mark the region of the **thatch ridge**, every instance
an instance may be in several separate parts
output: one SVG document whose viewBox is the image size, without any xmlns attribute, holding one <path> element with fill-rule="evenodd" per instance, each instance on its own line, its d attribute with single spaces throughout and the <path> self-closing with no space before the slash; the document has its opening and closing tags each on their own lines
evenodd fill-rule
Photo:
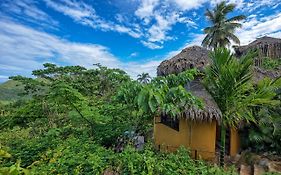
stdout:
<svg viewBox="0 0 281 175">
<path fill-rule="evenodd" d="M 281 77 L 281 66 L 280 66 L 275 70 L 269 70 L 263 69 L 259 67 L 254 66 L 256 67 L 254 67 L 253 82 L 256 83 L 265 78 L 266 77 L 270 78 L 271 79 L 276 79 L 280 77 Z"/>
<path fill-rule="evenodd" d="M 239 57 L 246 54 L 248 51 L 257 49 L 259 50 L 258 55 L 259 53 L 259 57 L 264 57 L 277 58 L 281 58 L 281 40 L 280 38 L 276 38 L 265 36 L 264 37 L 258 38 L 254 41 L 247 45 L 239 46 L 233 46 L 237 56 Z"/>
<path fill-rule="evenodd" d="M 264 37 L 258 38 L 254 41 L 247 45 L 241 46 L 234 46 L 235 52 L 236 52 L 236 56 L 239 57 L 246 54 L 248 51 L 253 50 L 258 50 L 258 56 L 255 60 L 255 65 L 254 69 L 253 82 L 256 83 L 266 77 L 268 77 L 272 79 L 275 79 L 281 76 L 281 66 L 273 70 L 267 70 L 261 67 L 263 63 L 263 58 L 268 57 L 271 59 L 281 59 L 281 40 L 280 38 L 276 38 L 265 36 Z"/>
<path fill-rule="evenodd" d="M 191 46 L 193 47 L 188 47 L 184 49 L 177 55 L 168 60 L 163 61 L 157 68 L 157 76 L 164 76 L 170 74 L 177 74 L 181 72 L 195 67 L 200 70 L 203 70 L 206 66 L 210 64 L 209 52 L 211 51 L 199 46 Z M 187 90 L 191 92 L 194 95 L 202 99 L 203 101 L 204 107 L 203 109 L 191 108 L 185 111 L 184 111 L 186 119 L 198 120 L 203 121 L 207 120 L 210 121 L 214 119 L 220 122 L 222 114 L 216 103 L 212 97 L 209 93 L 205 88 L 199 78 L 198 78 L 190 82 L 187 86 Z M 264 77 L 268 77 L 273 79 L 281 76 L 281 67 L 277 70 L 265 70 L 258 67 L 254 67 L 254 71 L 253 80 L 255 83 L 264 78 Z M 268 37 L 264 37 L 258 39 L 248 45 L 253 46 L 263 43 L 274 43 L 279 40 L 281 45 L 281 39 L 272 38 Z M 240 47 L 245 47 L 244 45 Z"/>
<path fill-rule="evenodd" d="M 197 120 L 204 121 L 210 121 L 215 120 L 220 121 L 222 116 L 222 114 L 216 103 L 213 98 L 205 88 L 199 78 L 197 78 L 189 83 L 187 87 L 188 92 L 189 91 L 195 96 L 201 99 L 202 99 L 203 103 L 204 104 L 203 109 L 201 109 L 193 107 L 191 109 L 187 110 L 184 112 L 187 119 Z"/>
<path fill-rule="evenodd" d="M 198 46 L 191 46 L 193 47 L 188 47 L 182 50 L 179 54 L 168 60 L 163 61 L 157 68 L 157 76 L 164 76 L 170 74 L 176 74 L 181 72 L 192 68 L 196 68 L 202 71 L 206 66 L 210 64 L 209 55 L 209 51 L 205 48 Z M 187 119 L 203 121 L 210 121 L 215 120 L 220 121 L 222 115 L 220 110 L 212 97 L 205 88 L 199 78 L 198 78 L 188 83 L 186 89 L 192 93 L 195 96 L 202 99 L 204 105 L 203 109 L 192 107 L 184 112 L 184 117 Z"/>
<path fill-rule="evenodd" d="M 209 51 L 205 48 L 198 46 L 191 46 L 193 47 L 188 47 L 182 50 L 180 53 L 168 60 L 163 61 L 158 67 L 157 70 L 157 75 L 160 76 L 164 76 L 170 74 L 176 74 L 182 72 L 191 68 L 195 68 L 195 67 L 201 70 L 207 65 L 210 63 L 208 55 L 209 55 Z"/>
</svg>

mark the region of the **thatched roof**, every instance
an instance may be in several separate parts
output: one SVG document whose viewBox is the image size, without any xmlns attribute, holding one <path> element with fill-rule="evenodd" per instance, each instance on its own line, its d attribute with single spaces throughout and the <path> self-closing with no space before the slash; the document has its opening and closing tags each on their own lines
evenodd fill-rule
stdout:
<svg viewBox="0 0 281 175">
<path fill-rule="evenodd" d="M 187 119 L 197 120 L 204 121 L 210 121 L 215 120 L 220 121 L 222 116 L 222 114 L 216 103 L 212 97 L 209 93 L 205 88 L 201 82 L 200 79 L 195 79 L 187 85 L 187 90 L 191 92 L 194 96 L 198 97 L 203 100 L 204 105 L 203 109 L 194 108 L 188 109 L 190 110 L 185 111 L 185 115 Z"/>
<path fill-rule="evenodd" d="M 248 51 L 253 50 L 258 50 L 258 58 L 255 59 L 255 64 L 254 71 L 253 80 L 255 83 L 261 80 L 266 77 L 273 79 L 275 79 L 281 76 L 281 66 L 274 70 L 268 70 L 261 68 L 262 63 L 264 58 L 268 57 L 271 59 L 281 59 L 281 40 L 280 38 L 276 38 L 264 36 L 265 37 L 258 38 L 254 41 L 247 45 L 243 46 L 235 46 L 234 48 L 237 56 L 239 57 L 246 54 Z"/>
<path fill-rule="evenodd" d="M 271 44 L 280 43 L 281 41 L 281 39 L 280 38 L 276 38 L 265 36 L 263 37 L 257 38 L 256 40 L 247 45 L 248 47 L 249 45 L 249 47 L 258 45 L 263 44 Z"/>
<path fill-rule="evenodd" d="M 175 74 L 179 73 L 188 69 L 196 67 L 200 70 L 211 62 L 209 62 L 209 56 L 208 58 L 209 51 L 206 49 L 202 47 L 198 46 L 191 46 L 193 47 L 188 47 L 182 50 L 179 54 L 168 60 L 163 61 L 158 67 L 157 70 L 157 74 L 158 76 L 162 76 L 174 73 Z"/>
<path fill-rule="evenodd" d="M 270 78 L 271 79 L 276 79 L 280 77 L 281 75 L 281 66 L 280 66 L 275 70 L 266 70 L 258 67 L 254 67 L 253 82 L 255 83 L 265 78 L 266 77 Z"/>
<path fill-rule="evenodd" d="M 259 50 L 258 55 L 259 53 L 259 57 L 264 57 L 277 58 L 281 58 L 281 39 L 277 38 L 270 37 L 264 36 L 265 37 L 258 38 L 254 41 L 247 45 L 241 46 L 235 46 L 233 47 L 235 51 L 237 56 L 239 57 L 245 54 L 249 51 L 258 49 Z"/>
<path fill-rule="evenodd" d="M 209 65 L 210 61 L 208 56 L 209 52 L 208 50 L 202 47 L 198 46 L 193 46 L 184 49 L 177 55 L 170 59 L 164 61 L 158 66 L 157 71 L 157 76 L 163 76 L 174 73 L 176 74 L 181 72 L 195 67 L 201 70 L 207 65 Z M 194 108 L 190 108 L 189 110 L 184 111 L 186 115 L 184 116 L 188 119 L 197 120 L 203 121 L 201 120 L 208 120 L 210 121 L 214 119 L 220 122 L 221 116 L 221 112 L 218 107 L 211 95 L 210 95 L 201 82 L 199 78 L 198 78 L 187 84 L 187 90 L 191 92 L 193 95 L 198 97 L 203 100 L 204 105 L 203 109 Z"/>
<path fill-rule="evenodd" d="M 157 68 L 157 76 L 164 76 L 170 74 L 176 74 L 181 72 L 195 67 L 199 69 L 199 70 L 203 70 L 205 66 L 210 65 L 209 55 L 209 51 L 206 49 L 199 46 L 193 46 L 184 49 L 177 55 L 168 60 L 163 61 Z M 202 84 L 198 78 L 190 82 L 187 86 L 187 90 L 191 92 L 194 95 L 202 99 L 204 103 L 204 108 L 200 109 L 192 108 L 184 112 L 187 119 L 200 120 L 200 121 L 205 120 L 211 120 L 215 119 L 218 121 L 220 121 L 222 114 L 215 101 Z M 257 82 L 265 77 L 268 77 L 273 79 L 279 77 L 281 74 L 281 68 L 278 70 L 265 70 L 258 67 L 254 67 L 254 76 L 253 78 L 254 82 Z M 268 37 L 264 37 L 248 45 L 254 45 L 258 43 L 263 42 L 270 43 L 274 41 Z"/>
</svg>

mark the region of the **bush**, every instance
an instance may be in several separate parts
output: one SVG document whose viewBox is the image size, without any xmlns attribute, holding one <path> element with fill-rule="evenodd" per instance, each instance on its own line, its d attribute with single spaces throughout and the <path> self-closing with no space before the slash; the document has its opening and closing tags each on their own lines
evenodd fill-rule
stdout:
<svg viewBox="0 0 281 175">
<path fill-rule="evenodd" d="M 187 150 L 183 148 L 179 149 L 175 154 L 167 153 L 161 153 L 154 150 L 150 145 L 146 146 L 144 150 L 138 151 L 129 146 L 121 153 L 116 153 L 97 144 L 93 141 L 79 139 L 72 137 L 59 144 L 55 149 L 46 151 L 39 161 L 31 167 L 34 174 L 66 174 L 64 173 L 73 174 L 101 174 L 107 170 L 118 172 L 120 174 L 137 174 L 154 175 L 159 174 L 163 175 L 192 174 L 237 174 L 233 171 L 228 171 L 226 172 L 218 167 L 206 164 L 202 161 L 191 159 Z"/>
<path fill-rule="evenodd" d="M 36 174 L 66 174 L 64 173 L 73 174 L 100 174 L 105 171 L 106 167 L 110 167 L 110 163 L 111 157 L 115 154 L 110 150 L 108 150 L 96 144 L 92 141 L 86 140 L 82 140 L 72 137 L 59 144 L 55 149 L 46 151 L 44 155 L 42 155 L 40 161 L 33 166 L 33 172 Z"/>
<path fill-rule="evenodd" d="M 278 68 L 281 64 L 281 60 L 279 59 L 265 58 L 263 60 L 262 66 L 263 68 L 271 70 L 274 69 Z"/>
</svg>

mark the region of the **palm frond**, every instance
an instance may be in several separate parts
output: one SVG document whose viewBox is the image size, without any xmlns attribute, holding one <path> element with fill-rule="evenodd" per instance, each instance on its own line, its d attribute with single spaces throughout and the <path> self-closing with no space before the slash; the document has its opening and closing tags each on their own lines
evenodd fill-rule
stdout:
<svg viewBox="0 0 281 175">
<path fill-rule="evenodd" d="M 229 14 L 227 13 L 233 12 L 234 8 L 235 10 L 236 4 L 230 3 L 232 4 L 229 4 L 225 5 L 223 9 L 222 10 L 223 15 L 224 14 Z"/>
<path fill-rule="evenodd" d="M 205 15 L 206 16 L 208 21 L 213 25 L 208 27 L 204 28 L 204 33 L 207 34 L 207 35 L 202 42 L 202 46 L 209 48 L 225 47 L 231 44 L 231 40 L 239 44 L 240 42 L 237 36 L 234 35 L 235 29 L 239 28 L 243 25 L 237 22 L 245 19 L 245 15 L 240 15 L 232 17 L 228 19 L 227 18 L 228 13 L 232 12 L 235 9 L 236 5 L 234 4 L 228 4 L 224 1 L 220 2 L 222 3 L 217 4 L 215 8 L 212 11 L 208 9 L 206 10 Z"/>
<path fill-rule="evenodd" d="M 240 21 L 246 19 L 246 16 L 244 15 L 237 15 L 239 16 L 235 16 L 225 21 L 228 23 L 229 22 L 235 22 Z"/>
</svg>

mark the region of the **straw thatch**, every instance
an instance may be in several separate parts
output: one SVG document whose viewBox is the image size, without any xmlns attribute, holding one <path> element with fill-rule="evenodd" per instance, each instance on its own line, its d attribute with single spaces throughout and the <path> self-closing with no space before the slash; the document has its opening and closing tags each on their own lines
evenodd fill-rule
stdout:
<svg viewBox="0 0 281 175">
<path fill-rule="evenodd" d="M 268 57 L 276 59 L 277 58 L 281 58 L 281 39 L 277 38 L 270 37 L 264 36 L 265 37 L 258 38 L 254 41 L 247 45 L 241 46 L 234 46 L 235 51 L 237 56 L 239 57 L 247 53 L 248 51 L 253 50 L 258 50 L 258 57 L 261 58 Z"/>
<path fill-rule="evenodd" d="M 201 70 L 207 65 L 210 63 L 209 58 L 208 56 L 209 52 L 208 50 L 202 47 L 198 46 L 194 46 L 183 49 L 178 55 L 177 55 L 172 58 L 168 60 L 163 61 L 158 67 L 157 70 L 157 75 L 160 76 L 164 76 L 170 74 L 176 74 L 191 68 L 197 67 L 200 71 Z"/>
<path fill-rule="evenodd" d="M 180 53 L 169 60 L 165 60 L 158 66 L 157 71 L 157 76 L 163 76 L 174 73 L 176 74 L 181 72 L 195 67 L 200 70 L 203 70 L 205 66 L 209 65 L 210 61 L 208 56 L 209 52 L 208 50 L 202 47 L 198 46 L 194 46 L 183 49 Z M 203 121 L 207 121 L 205 120 L 211 121 L 214 119 L 220 121 L 222 115 L 217 105 L 212 97 L 204 87 L 199 78 L 197 78 L 191 82 L 187 83 L 186 87 L 188 91 L 190 91 L 193 95 L 198 97 L 203 100 L 204 105 L 203 109 L 199 109 L 193 107 L 185 111 L 184 111 L 186 119 L 189 119 Z"/>
<path fill-rule="evenodd" d="M 236 56 L 240 57 L 250 51 L 250 50 L 254 50 L 258 52 L 258 56 L 259 57 L 255 58 L 255 63 L 253 79 L 254 83 L 255 83 L 261 80 L 266 77 L 273 79 L 275 79 L 281 76 L 281 66 L 274 70 L 268 70 L 261 68 L 264 58 L 267 57 L 271 59 L 281 59 L 281 39 L 277 38 L 274 38 L 265 36 L 265 37 L 258 38 L 254 41 L 247 45 L 243 46 L 234 46 L 235 52 L 236 52 Z"/>
<path fill-rule="evenodd" d="M 189 91 L 195 96 L 203 100 L 204 105 L 203 109 L 193 108 L 190 109 L 185 111 L 185 115 L 187 119 L 197 120 L 204 121 L 210 121 L 215 120 L 220 121 L 222 116 L 222 114 L 216 103 L 212 97 L 202 84 L 200 79 L 198 78 L 194 80 L 187 85 L 187 90 Z"/>
<path fill-rule="evenodd" d="M 265 78 L 266 77 L 272 79 L 276 79 L 280 77 L 281 77 L 281 68 L 280 66 L 275 70 L 266 70 L 258 67 L 254 67 L 253 82 L 256 83 Z"/>
<path fill-rule="evenodd" d="M 203 70 L 206 66 L 210 64 L 209 55 L 209 50 L 199 46 L 193 46 L 184 49 L 177 55 L 170 59 L 164 61 L 158 66 L 157 71 L 157 76 L 164 76 L 170 74 L 176 74 L 181 72 L 195 67 L 200 70 Z M 214 120 L 220 121 L 222 115 L 220 110 L 212 97 L 204 87 L 201 82 L 199 78 L 198 78 L 187 84 L 187 90 L 191 92 L 194 95 L 202 99 L 204 104 L 204 108 L 200 109 L 192 108 L 184 112 L 187 119 L 200 120 Z M 269 55 L 273 55 L 278 56 L 279 52 L 279 45 L 275 43 L 278 42 L 277 41 L 281 43 L 281 39 L 272 38 L 268 37 L 264 37 L 258 39 L 247 46 L 236 47 L 235 50 L 240 49 L 240 54 L 252 49 L 257 47 L 255 46 L 269 45 L 270 47 L 264 46 L 270 48 L 275 45 L 278 50 L 269 51 L 265 49 L 262 51 L 267 51 Z M 254 67 L 254 74 L 253 79 L 255 83 L 264 78 L 267 77 L 274 79 L 281 76 L 281 67 L 277 70 L 265 70 L 259 67 Z M 280 57 L 281 55 L 281 46 L 280 48 Z"/>
</svg>

